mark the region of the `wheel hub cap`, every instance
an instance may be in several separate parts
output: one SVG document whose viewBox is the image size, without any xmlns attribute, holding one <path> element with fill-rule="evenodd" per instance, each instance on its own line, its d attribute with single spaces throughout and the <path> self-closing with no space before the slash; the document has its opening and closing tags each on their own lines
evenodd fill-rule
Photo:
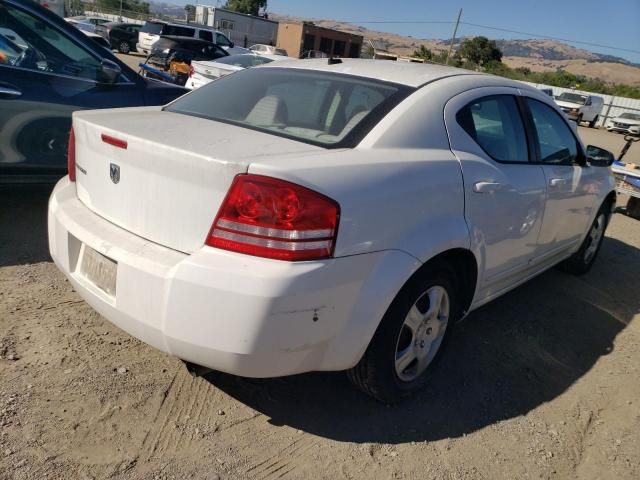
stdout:
<svg viewBox="0 0 640 480">
<path fill-rule="evenodd" d="M 408 313 L 403 324 L 396 344 L 395 361 L 395 369 L 400 380 L 407 382 L 413 381 L 425 371 L 435 356 L 442 342 L 449 318 L 449 297 L 445 288 L 440 286 L 433 286 L 426 291 L 414 304 Z"/>
</svg>

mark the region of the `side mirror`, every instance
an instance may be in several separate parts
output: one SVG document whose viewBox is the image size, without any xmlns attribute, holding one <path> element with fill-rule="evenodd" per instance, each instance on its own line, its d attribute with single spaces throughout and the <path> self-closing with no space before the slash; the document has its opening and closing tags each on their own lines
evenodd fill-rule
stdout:
<svg viewBox="0 0 640 480">
<path fill-rule="evenodd" d="M 614 155 L 609 151 L 593 145 L 588 145 L 586 150 L 587 156 L 587 161 L 591 166 L 600 167 L 607 167 L 611 166 L 614 160 Z"/>
<path fill-rule="evenodd" d="M 116 84 L 120 77 L 122 72 L 120 67 L 114 62 L 110 60 L 106 59 L 102 59 L 99 71 L 98 72 L 98 82 L 104 84 Z"/>
</svg>

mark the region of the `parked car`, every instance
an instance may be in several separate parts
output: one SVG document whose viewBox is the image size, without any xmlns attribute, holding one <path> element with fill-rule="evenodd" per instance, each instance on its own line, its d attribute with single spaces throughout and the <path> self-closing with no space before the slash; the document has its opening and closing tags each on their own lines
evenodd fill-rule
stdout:
<svg viewBox="0 0 640 480">
<path fill-rule="evenodd" d="M 93 41 L 95 42 L 102 47 L 110 50 L 111 48 L 109 41 L 102 36 L 96 33 L 88 32 L 90 31 L 81 30 L 83 34 L 84 34 Z"/>
<path fill-rule="evenodd" d="M 171 23 L 160 21 L 147 21 L 140 30 L 138 42 L 136 48 L 138 52 L 147 55 L 151 53 L 153 44 L 159 40 L 162 36 L 173 36 L 188 37 L 213 43 L 221 47 L 231 54 L 249 53 L 248 49 L 236 46 L 227 36 L 211 27 L 197 24 L 175 23 Z"/>
<path fill-rule="evenodd" d="M 578 124 L 582 122 L 588 122 L 590 128 L 594 128 L 597 122 L 603 106 L 604 102 L 602 97 L 576 93 L 564 92 L 556 98 L 556 102 L 569 118 L 573 120 Z"/>
<path fill-rule="evenodd" d="M 118 50 L 121 53 L 126 54 L 136 50 L 136 46 L 140 29 L 143 28 L 141 24 L 111 22 L 96 26 L 96 32 L 108 40 L 110 44 L 110 48 Z"/>
<path fill-rule="evenodd" d="M 191 64 L 192 68 L 188 80 L 185 85 L 188 88 L 193 89 L 198 88 L 206 84 L 223 76 L 248 68 L 276 61 L 291 60 L 291 58 L 278 55 L 259 55 L 253 54 L 249 54 L 233 55 L 212 61 L 193 61 Z"/>
<path fill-rule="evenodd" d="M 637 135 L 638 129 L 640 126 L 640 113 L 625 112 L 620 115 L 612 119 L 609 123 L 606 128 L 608 131 L 612 131 L 617 132 Z"/>
<path fill-rule="evenodd" d="M 79 16 L 69 17 L 65 18 L 66 21 L 81 30 L 90 32 L 95 34 L 97 26 L 110 22 L 110 20 L 103 18 L 99 17 L 83 16 Z"/>
<path fill-rule="evenodd" d="M 165 104 L 184 93 L 184 89 L 144 79 L 116 58 L 112 53 L 47 9 L 27 0 L 0 0 L 0 41 L 0 182 L 37 182 L 57 180 L 66 173 L 68 132 L 71 126 L 71 113 L 76 110 Z M 16 41 L 4 42 L 1 36 L 11 35 Z"/>
<path fill-rule="evenodd" d="M 285 49 L 274 47 L 276 46 L 261 44 L 255 44 L 248 48 L 253 52 L 258 54 L 277 55 L 288 57 L 288 54 Z"/>
<path fill-rule="evenodd" d="M 224 77 L 163 107 L 74 113 L 68 175 L 55 186 L 49 205 L 50 254 L 78 293 L 104 317 L 141 340 L 194 364 L 248 377 L 273 377 L 317 370 L 347 370 L 355 385 L 384 402 L 394 402 L 424 387 L 451 323 L 556 264 L 575 274 L 587 273 L 597 256 L 615 201 L 615 184 L 609 167 L 614 156 L 596 147 L 584 147 L 552 100 L 538 90 L 505 78 L 436 65 L 347 59 L 328 63 L 327 59 L 270 63 Z"/>
</svg>

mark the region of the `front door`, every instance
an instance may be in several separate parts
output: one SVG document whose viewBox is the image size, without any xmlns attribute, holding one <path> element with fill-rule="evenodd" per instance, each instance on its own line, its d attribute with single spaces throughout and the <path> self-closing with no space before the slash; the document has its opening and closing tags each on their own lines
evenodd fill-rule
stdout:
<svg viewBox="0 0 640 480">
<path fill-rule="evenodd" d="M 519 93 L 516 89 L 492 87 L 475 89 L 456 96 L 448 102 L 445 108 L 445 117 L 452 150 L 460 162 L 464 179 L 465 199 L 465 217 L 471 233 L 472 248 L 481 262 L 477 297 L 479 301 L 493 297 L 526 275 L 530 260 L 538 254 L 538 236 L 541 228 L 546 190 L 542 167 L 531 162 L 530 145 L 528 141 L 518 100 Z"/>
<path fill-rule="evenodd" d="M 581 243 L 598 208 L 598 195 L 602 188 L 602 180 L 597 168 L 586 165 L 580 143 L 567 123 L 554 108 L 534 98 L 523 97 L 531 114 L 532 132 L 534 139 L 536 155 L 545 176 L 547 198 L 542 228 L 539 241 L 541 249 L 541 260 L 565 255 L 567 251 L 575 248 Z"/>
<path fill-rule="evenodd" d="M 102 59 L 66 34 L 64 30 L 28 10 L 7 3 L 0 5 L 0 177 L 5 181 L 27 181 L 42 178 L 50 179 L 64 175 L 66 168 L 66 153 L 69 130 L 71 125 L 71 115 L 74 110 L 143 104 L 142 91 L 132 82 L 123 77 L 121 82 L 113 85 L 103 85 L 98 82 Z M 132 101 L 132 96 L 141 96 L 137 102 Z"/>
</svg>

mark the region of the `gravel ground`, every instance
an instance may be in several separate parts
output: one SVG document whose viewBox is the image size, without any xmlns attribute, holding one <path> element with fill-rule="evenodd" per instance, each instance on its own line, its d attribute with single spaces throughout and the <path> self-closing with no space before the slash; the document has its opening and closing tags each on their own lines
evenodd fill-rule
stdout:
<svg viewBox="0 0 640 480">
<path fill-rule="evenodd" d="M 552 270 L 477 311 L 452 328 L 452 340 L 428 391 L 390 409 L 354 391 L 341 373 L 311 374 L 272 380 L 250 380 L 217 373 L 194 380 L 178 360 L 150 348 L 109 324 L 80 299 L 49 258 L 46 235 L 46 204 L 50 188 L 0 190 L 0 474 L 0 480 L 47 479 L 394 479 L 639 479 L 640 470 L 640 223 L 619 213 L 614 216 L 597 263 L 587 276 L 574 277 Z"/>
<path fill-rule="evenodd" d="M 180 362 L 141 343 L 109 324 L 82 301 L 48 258 L 45 232 L 47 190 L 0 192 L 0 422 L 0 479 L 180 479 L 184 478 L 265 479 L 285 478 L 368 479 L 411 478 L 466 479 L 526 478 L 640 479 L 640 299 L 638 283 L 640 268 L 640 222 L 616 213 L 593 271 L 580 279 L 552 270 L 481 309 L 454 327 L 452 341 L 429 391 L 390 409 L 354 391 L 341 373 L 311 374 L 272 380 L 248 380 L 221 374 L 195 379 L 188 375 Z"/>
</svg>

